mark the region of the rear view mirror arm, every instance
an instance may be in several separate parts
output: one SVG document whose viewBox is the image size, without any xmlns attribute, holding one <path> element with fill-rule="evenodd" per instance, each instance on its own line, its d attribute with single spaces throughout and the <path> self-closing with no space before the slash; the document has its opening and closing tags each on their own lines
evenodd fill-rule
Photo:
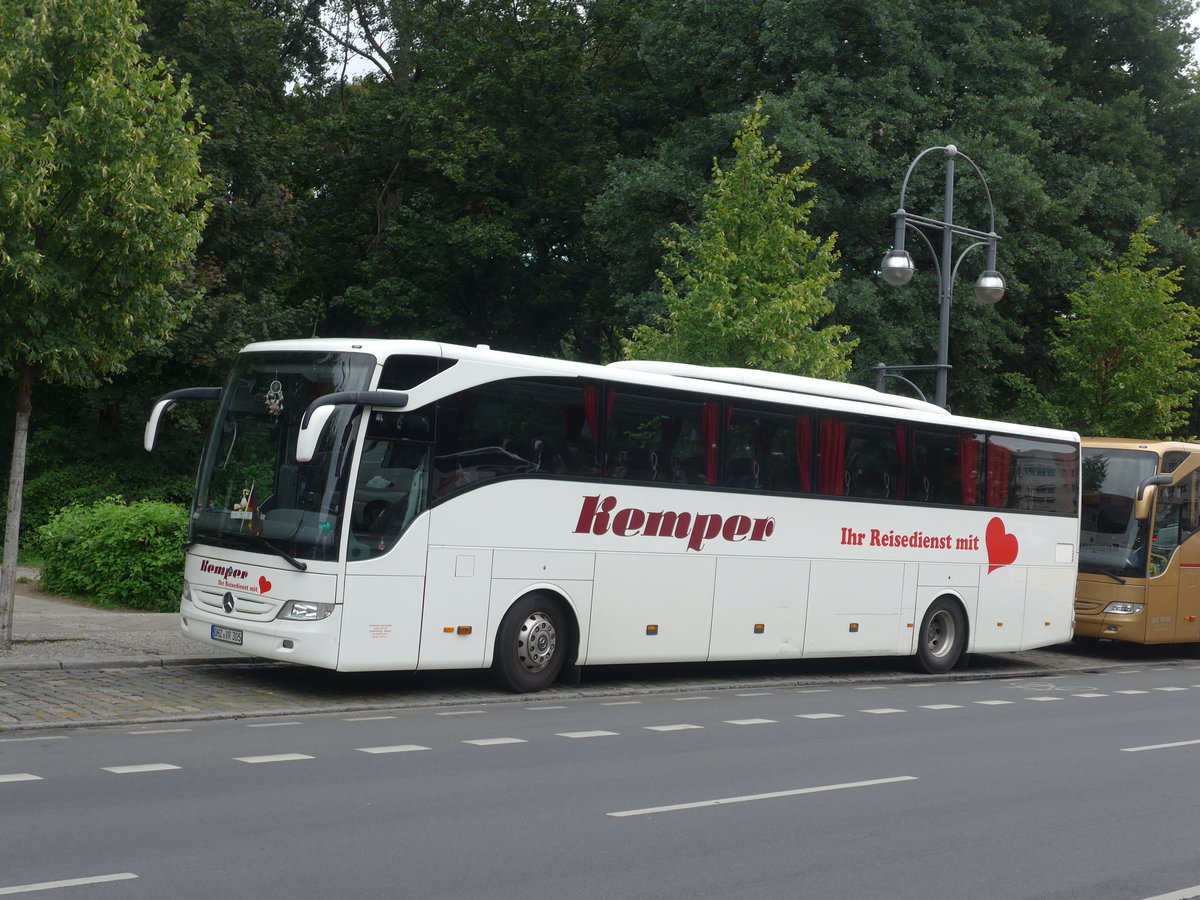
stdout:
<svg viewBox="0 0 1200 900">
<path fill-rule="evenodd" d="M 163 416 L 180 400 L 219 400 L 223 389 L 219 387 L 200 387 L 176 390 L 163 395 L 156 401 L 146 425 L 143 440 L 144 448 L 148 451 L 152 451 L 156 442 L 158 427 Z"/>
</svg>

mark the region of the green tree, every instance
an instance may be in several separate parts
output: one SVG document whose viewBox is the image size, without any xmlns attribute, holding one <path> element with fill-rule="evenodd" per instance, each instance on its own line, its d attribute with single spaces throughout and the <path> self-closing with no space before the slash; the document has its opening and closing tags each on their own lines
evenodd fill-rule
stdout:
<svg viewBox="0 0 1200 900">
<path fill-rule="evenodd" d="M 1154 439 L 1169 437 L 1187 423 L 1200 382 L 1192 350 L 1200 341 L 1200 312 L 1177 298 L 1181 271 L 1145 266 L 1155 249 L 1146 233 L 1155 220 L 1149 218 L 1131 235 L 1128 249 L 1120 258 L 1091 273 L 1085 285 L 1069 296 L 1070 310 L 1053 336 L 1051 354 L 1059 370 L 1059 381 L 1051 397 L 1064 425 L 1089 435 Z"/>
<path fill-rule="evenodd" d="M 351 334 L 388 334 L 495 343 L 525 350 L 555 352 L 569 330 L 591 331 L 599 270 L 581 239 L 583 211 L 615 149 L 613 127 L 604 105 L 615 93 L 587 4 L 566 0 L 519 0 L 509 3 L 467 3 L 460 0 L 347 0 L 346 10 L 360 41 L 354 55 L 372 60 L 372 71 L 327 97 L 331 105 L 318 146 L 331 149 L 320 170 L 322 178 L 311 213 L 313 243 L 332 250 L 309 282 L 323 292 L 329 314 L 321 328 Z M 326 36 L 345 45 L 341 29 L 326 27 Z"/>
<path fill-rule="evenodd" d="M 637 5 L 627 32 L 645 74 L 627 88 L 620 133 L 644 136 L 643 144 L 622 148 L 589 211 L 590 243 L 603 249 L 612 295 L 623 299 L 610 315 L 626 329 L 646 320 L 657 292 L 663 234 L 697 207 L 709 161 L 722 148 L 729 118 L 762 94 L 784 167 L 811 160 L 808 176 L 822 187 L 809 226 L 817 234 L 837 233 L 843 275 L 831 288 L 836 320 L 859 338 L 852 378 L 866 382 L 873 364 L 929 364 L 938 344 L 938 310 L 932 260 L 922 244 L 910 246 L 919 271 L 909 288 L 898 290 L 883 284 L 875 272 L 889 244 L 901 177 L 914 156 L 927 147 L 954 143 L 981 166 L 992 193 L 1001 242 L 998 263 L 1010 290 L 994 309 L 958 301 L 951 310 L 950 401 L 955 410 L 996 417 L 1010 414 L 1012 394 L 1002 389 L 997 373 L 1022 372 L 1039 381 L 1052 370 L 1048 338 L 1081 274 L 1110 259 L 1146 214 L 1161 215 L 1154 236 L 1171 268 L 1186 264 L 1184 295 L 1196 298 L 1200 167 L 1195 163 L 1197 84 L 1187 76 L 1191 39 L 1181 24 L 1196 4 L 1182 0 L 1081 0 L 1065 5 L 1057 0 L 938 0 L 851 0 L 838 4 L 768 0 L 647 0 Z M 910 212 L 941 217 L 942 169 L 935 164 L 915 169 L 906 200 Z M 963 178 L 956 189 L 956 222 L 987 230 L 987 208 L 977 180 Z M 975 253 L 962 266 L 958 295 L 966 297 L 982 256 Z"/>
<path fill-rule="evenodd" d="M 807 166 L 776 173 L 780 158 L 777 147 L 764 145 L 763 130 L 768 121 L 758 101 L 733 139 L 734 157 L 727 171 L 714 161 L 712 190 L 703 199 L 701 220 L 692 230 L 676 225 L 674 238 L 666 240 L 666 264 L 672 275 L 658 272 L 667 314 L 655 322 L 638 326 L 624 345 L 626 357 L 752 368 L 839 379 L 848 372 L 854 341 L 846 340 L 846 326 L 816 327 L 834 308 L 827 291 L 838 276 L 834 234 L 822 241 L 804 229 L 817 200 L 797 198 L 816 186 L 803 178 Z"/>
<path fill-rule="evenodd" d="M 196 199 L 204 184 L 199 165 L 200 132 L 189 114 L 189 92 L 140 51 L 137 41 L 142 29 L 135 0 L 23 0 L 0 6 L 0 196 L 0 363 L 16 375 L 16 410 L 3 559 L 0 569 L 0 646 L 10 647 L 27 435 L 34 385 L 43 382 L 92 385 L 119 371 L 134 352 L 155 345 L 188 313 L 185 305 L 172 301 L 166 290 L 197 245 L 205 214 Z"/>
</svg>

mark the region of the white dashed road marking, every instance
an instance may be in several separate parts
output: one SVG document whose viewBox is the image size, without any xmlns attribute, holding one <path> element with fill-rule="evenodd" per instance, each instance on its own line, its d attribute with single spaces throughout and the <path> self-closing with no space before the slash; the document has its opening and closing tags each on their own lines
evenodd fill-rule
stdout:
<svg viewBox="0 0 1200 900">
<path fill-rule="evenodd" d="M 508 744 L 527 743 L 525 739 L 506 737 L 500 737 L 498 738 L 492 738 L 469 740 L 462 741 L 464 743 L 477 746 L 495 746 Z"/>
<path fill-rule="evenodd" d="M 777 720 L 758 718 L 725 720 L 725 724 L 740 725 L 749 725 L 772 724 L 776 724 Z"/>
<path fill-rule="evenodd" d="M 845 716 L 841 714 L 831 713 L 815 713 L 813 714 L 799 714 L 795 717 L 807 719 L 818 719 L 841 718 Z"/>
<path fill-rule="evenodd" d="M 235 760 L 252 764 L 270 763 L 313 759 L 314 757 L 308 755 L 296 753 L 289 753 L 287 754 L 266 755 L 260 756 L 236 757 Z"/>
<path fill-rule="evenodd" d="M 426 750 L 431 748 L 421 745 L 409 744 L 406 745 L 382 746 L 378 747 L 358 748 L 359 752 L 374 754 L 384 754 L 408 752 Z"/>
<path fill-rule="evenodd" d="M 131 765 L 124 766 L 102 767 L 104 771 L 116 774 L 138 774 L 143 773 L 176 770 L 182 768 L 175 765 L 164 763 L 157 763 L 155 764 Z"/>
<path fill-rule="evenodd" d="M 599 737 L 608 736 L 616 736 L 620 733 L 609 731 L 596 730 L 592 731 L 584 731 L 576 732 L 558 733 L 556 736 L 573 739 L 578 739 Z"/>
<path fill-rule="evenodd" d="M 896 777 L 789 790 L 758 794 L 723 798 L 664 806 L 614 812 L 606 814 L 612 817 L 629 817 L 723 805 L 795 796 L 917 780 L 916 776 L 899 776 Z"/>
<path fill-rule="evenodd" d="M 1200 897 L 1200 884 L 1167 894 L 1158 895 L 1150 898 L 1146 898 L 1146 900 L 1193 900 Z"/>
<path fill-rule="evenodd" d="M 957 709 L 963 708 L 961 705 L 951 704 L 933 704 L 929 705 L 924 705 L 920 708 L 934 710 Z"/>
<path fill-rule="evenodd" d="M 1122 752 L 1138 752 L 1152 750 L 1166 749 L 1200 744 L 1200 740 L 1185 741 L 1135 747 L 1127 748 L 1122 748 Z"/>
<path fill-rule="evenodd" d="M 21 893 L 27 893 L 50 890 L 61 888 L 136 879 L 138 875 L 131 873 L 118 873 L 109 875 L 55 881 L 0 888 L 0 895 L 9 895 Z"/>
<path fill-rule="evenodd" d="M 39 781 L 44 780 L 39 776 L 34 775 L 27 773 L 16 773 L 10 774 L 0 775 L 0 783 L 10 783 L 32 781 Z"/>
<path fill-rule="evenodd" d="M 697 729 L 701 729 L 703 726 L 691 724 L 675 724 L 671 725 L 645 726 L 645 730 L 664 732 Z"/>
</svg>

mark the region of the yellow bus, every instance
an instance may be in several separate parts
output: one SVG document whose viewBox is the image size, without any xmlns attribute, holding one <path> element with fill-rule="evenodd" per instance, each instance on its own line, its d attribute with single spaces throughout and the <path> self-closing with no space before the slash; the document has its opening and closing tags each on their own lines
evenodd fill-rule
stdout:
<svg viewBox="0 0 1200 900">
<path fill-rule="evenodd" d="M 1107 639 L 1145 644 L 1189 644 L 1194 653 L 1200 645 L 1200 443 L 1085 437 L 1082 442 L 1082 489 L 1079 569 L 1075 606 L 1075 637 L 1080 640 Z"/>
</svg>

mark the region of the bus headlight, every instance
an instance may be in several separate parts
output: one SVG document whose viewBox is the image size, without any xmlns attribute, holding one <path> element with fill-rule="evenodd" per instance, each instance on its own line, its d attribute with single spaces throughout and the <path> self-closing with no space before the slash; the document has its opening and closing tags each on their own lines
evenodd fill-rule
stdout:
<svg viewBox="0 0 1200 900">
<path fill-rule="evenodd" d="M 1118 602 L 1111 602 L 1104 609 L 1104 614 L 1135 615 L 1141 613 L 1144 609 L 1144 603 Z"/>
<path fill-rule="evenodd" d="M 287 602 L 276 617 L 280 619 L 303 621 L 315 621 L 324 619 L 331 615 L 334 608 L 334 604 L 293 600 Z"/>
</svg>

